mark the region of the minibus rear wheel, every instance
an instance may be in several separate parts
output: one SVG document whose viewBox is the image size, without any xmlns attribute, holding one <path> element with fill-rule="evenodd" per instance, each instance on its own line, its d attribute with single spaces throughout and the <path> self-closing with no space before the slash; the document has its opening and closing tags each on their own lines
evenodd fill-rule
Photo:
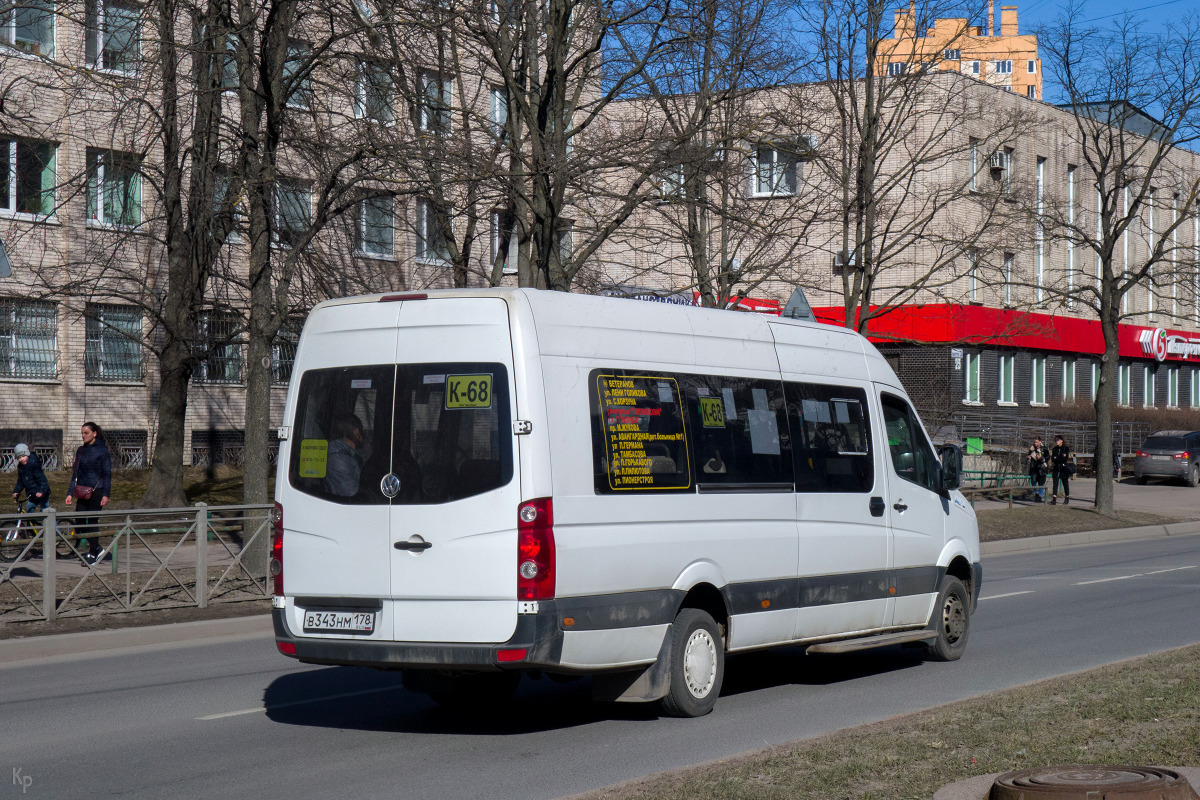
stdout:
<svg viewBox="0 0 1200 800">
<path fill-rule="evenodd" d="M 953 661 L 959 659 L 964 652 L 968 641 L 970 624 L 969 597 L 965 586 L 960 579 L 952 575 L 946 575 L 942 581 L 934 612 L 933 627 L 937 634 L 936 639 L 927 646 L 927 652 L 932 659 L 938 661 Z"/>
<path fill-rule="evenodd" d="M 662 701 L 662 709 L 667 715 L 682 717 L 699 717 L 709 713 L 713 708 L 721 690 L 724 668 L 724 646 L 720 628 L 709 614 L 699 609 L 685 608 L 678 613 L 671 627 L 670 668 L 670 689 Z"/>
</svg>

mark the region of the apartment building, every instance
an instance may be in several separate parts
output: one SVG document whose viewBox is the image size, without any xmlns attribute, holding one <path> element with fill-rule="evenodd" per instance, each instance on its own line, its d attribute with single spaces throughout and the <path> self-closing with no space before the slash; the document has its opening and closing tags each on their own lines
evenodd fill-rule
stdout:
<svg viewBox="0 0 1200 800">
<path fill-rule="evenodd" d="M 165 90 L 155 60 L 162 45 L 148 7 L 107 0 L 80 3 L 39 1 L 0 13 L 0 236 L 15 272 L 0 282 L 0 469 L 14 468 L 11 446 L 25 441 L 53 468 L 70 462 L 83 421 L 99 422 L 121 466 L 146 466 L 157 428 L 161 384 L 153 349 L 161 345 L 166 276 L 165 168 L 159 115 Z M 468 126 L 473 134 L 453 141 L 458 156 L 474 146 L 476 162 L 501 166 L 505 97 L 479 63 L 450 72 L 431 52 L 414 55 L 377 38 L 373 49 L 351 34 L 337 39 L 336 57 L 313 55 L 315 35 L 290 41 L 284 70 L 289 124 L 327 137 L 283 144 L 272 199 L 271 244 L 279 258 L 297 250 L 302 260 L 291 283 L 297 315 L 284 325 L 271 350 L 271 419 L 279 419 L 304 308 L 334 294 L 485 283 L 497 256 L 503 254 L 511 229 L 474 169 L 479 217 L 471 271 L 455 276 L 447 231 L 461 228 L 463 217 L 450 224 L 445 204 L 463 180 L 445 173 L 437 191 L 421 192 L 430 176 L 417 172 L 429 150 Z M 191 344 L 198 356 L 187 403 L 185 463 L 238 460 L 245 415 L 248 219 L 239 199 Z M 219 206 L 235 166 L 238 99 L 232 45 L 229 58 L 213 57 L 227 117 L 218 137 L 227 157 L 214 184 Z M 327 167 L 356 150 L 388 156 L 336 174 Z M 194 47 L 190 20 L 182 13 L 176 23 L 182 47 Z M 182 61 L 185 87 L 202 55 L 197 49 Z M 409 59 L 402 74 L 388 58 L 398 50 Z M 329 217 L 317 238 L 308 238 L 322 214 Z"/>
<path fill-rule="evenodd" d="M 891 309 L 870 322 L 869 333 L 924 410 L 944 420 L 954 412 L 993 411 L 1045 417 L 1056 404 L 1091 403 L 1097 386 L 1104 343 L 1088 291 L 1099 284 L 1096 253 L 1065 232 L 1068 226 L 1090 231 L 1099 224 L 1098 191 L 1079 144 L 1073 113 L 949 70 L 926 76 L 922 92 L 930 100 L 925 114 L 918 108 L 893 153 L 918 151 L 928 142 L 939 142 L 938 152 L 915 168 L 884 158 L 880 175 L 893 191 L 880 199 L 888 215 L 875 243 L 878 259 L 872 310 Z M 821 97 L 828 87 L 817 84 L 769 91 L 777 96 L 760 102 L 802 109 L 789 136 L 774 128 L 723 147 L 721 166 L 730 213 L 723 215 L 679 195 L 675 181 L 657 204 L 634 219 L 603 254 L 610 281 L 650 287 L 655 276 L 672 291 L 686 291 L 698 281 L 693 250 L 667 232 L 702 227 L 715 242 L 711 252 L 731 259 L 745 279 L 741 290 L 755 297 L 784 302 L 793 285 L 804 287 L 819 319 L 844 324 L 843 286 L 861 267 L 843 245 L 838 121 Z M 1200 409 L 1200 213 L 1183 205 L 1200 173 L 1200 155 L 1177 148 L 1140 205 L 1135 224 L 1121 236 L 1113 259 L 1116 273 L 1137 271 L 1165 236 L 1168 257 L 1126 295 L 1119 332 L 1120 358 L 1114 397 L 1118 406 Z M 1130 107 L 1123 123 L 1131 136 L 1162 133 L 1150 117 Z M 783 259 L 762 258 L 767 249 L 785 254 Z M 721 227 L 738 228 L 723 237 Z"/>
<path fill-rule="evenodd" d="M 1000 7 L 998 32 L 995 26 L 995 0 L 989 0 L 986 28 L 964 18 L 935 19 L 922 36 L 918 34 L 915 5 L 895 10 L 893 36 L 880 42 L 875 70 L 878 75 L 900 75 L 919 70 L 953 71 L 1035 100 L 1042 100 L 1042 69 L 1036 35 L 1019 33 L 1017 5 Z"/>
</svg>

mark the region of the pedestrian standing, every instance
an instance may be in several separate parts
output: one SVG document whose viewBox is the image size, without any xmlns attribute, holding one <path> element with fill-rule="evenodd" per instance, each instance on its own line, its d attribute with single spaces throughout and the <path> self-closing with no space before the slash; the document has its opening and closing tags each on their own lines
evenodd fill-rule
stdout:
<svg viewBox="0 0 1200 800">
<path fill-rule="evenodd" d="M 99 426 L 91 421 L 84 423 L 81 429 L 82 444 L 76 451 L 72 475 L 65 501 L 68 507 L 75 501 L 80 512 L 101 510 L 108 504 L 111 487 L 111 457 Z M 99 542 L 97 517 L 81 517 L 75 529 L 78 536 L 86 536 L 89 544 L 89 551 L 84 557 L 89 564 L 94 564 L 103 556 Z"/>
<path fill-rule="evenodd" d="M 1035 437 L 1033 444 L 1029 447 L 1027 455 L 1028 464 L 1027 469 L 1033 489 L 1034 501 L 1038 503 L 1044 502 L 1044 487 L 1050 462 L 1050 452 L 1044 445 L 1040 437 Z"/>
<path fill-rule="evenodd" d="M 1069 480 L 1074 471 L 1074 466 L 1069 446 L 1065 442 L 1063 435 L 1057 435 L 1055 439 L 1055 445 L 1051 450 L 1052 482 L 1052 505 L 1057 503 L 1058 490 L 1061 482 L 1064 498 L 1064 505 L 1069 503 L 1070 499 Z"/>
<path fill-rule="evenodd" d="M 14 448 L 14 454 L 18 460 L 17 477 L 13 495 L 17 502 L 23 489 L 26 494 L 26 513 L 31 513 L 36 509 L 44 511 L 48 507 L 50 488 L 39 456 L 31 451 L 27 444 L 19 443 Z"/>
</svg>

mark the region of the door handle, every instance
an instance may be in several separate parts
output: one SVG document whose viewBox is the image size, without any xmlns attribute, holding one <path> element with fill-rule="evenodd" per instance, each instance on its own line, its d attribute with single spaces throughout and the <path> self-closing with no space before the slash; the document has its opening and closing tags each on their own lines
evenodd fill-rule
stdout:
<svg viewBox="0 0 1200 800">
<path fill-rule="evenodd" d="M 884 515 L 886 506 L 882 497 L 875 496 L 877 497 L 871 497 L 869 506 L 870 512 L 873 517 L 881 517 Z"/>
<path fill-rule="evenodd" d="M 415 542 L 407 541 L 399 541 L 394 543 L 394 548 L 398 550 L 413 551 L 423 551 L 432 547 L 432 543 L 424 541 Z"/>
<path fill-rule="evenodd" d="M 893 508 L 897 511 L 902 513 L 907 510 L 908 506 L 901 501 L 899 501 L 893 504 Z"/>
</svg>

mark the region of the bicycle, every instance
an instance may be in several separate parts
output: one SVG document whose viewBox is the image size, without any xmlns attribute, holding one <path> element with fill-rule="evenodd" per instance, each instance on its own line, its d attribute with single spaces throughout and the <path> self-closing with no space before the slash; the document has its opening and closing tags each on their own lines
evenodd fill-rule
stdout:
<svg viewBox="0 0 1200 800">
<path fill-rule="evenodd" d="M 0 536 L 0 561 L 13 562 L 24 553 L 28 546 L 31 550 L 31 555 L 35 553 L 40 555 L 42 551 L 42 543 L 31 544 L 41 529 L 36 527 L 30 513 L 25 509 L 27 504 L 17 501 L 17 513 L 21 516 L 17 520 L 6 523 Z M 68 557 L 72 555 L 72 549 L 69 543 L 55 534 L 55 552 L 58 557 Z"/>
</svg>

